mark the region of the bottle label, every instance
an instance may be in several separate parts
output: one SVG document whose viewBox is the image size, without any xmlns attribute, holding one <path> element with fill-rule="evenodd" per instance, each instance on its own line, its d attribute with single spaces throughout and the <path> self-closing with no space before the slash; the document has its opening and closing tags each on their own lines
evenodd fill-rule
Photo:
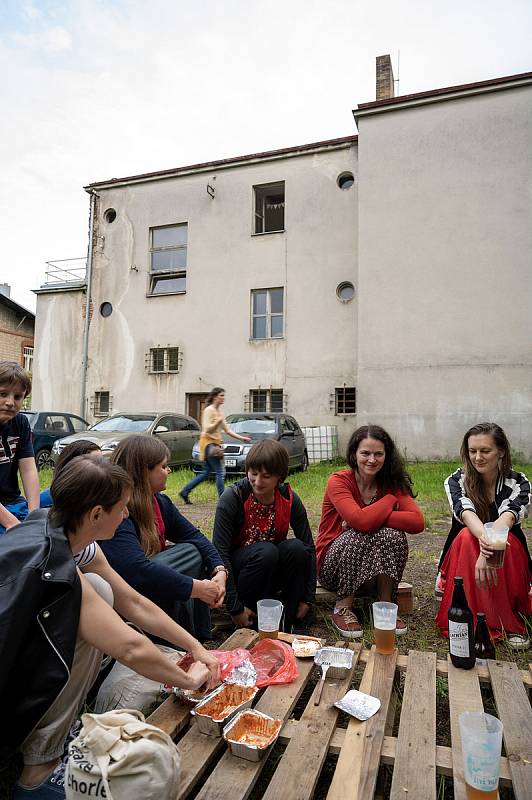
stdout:
<svg viewBox="0 0 532 800">
<path fill-rule="evenodd" d="M 449 648 L 451 655 L 468 658 L 470 657 L 469 641 L 469 627 L 468 623 L 459 623 L 449 620 Z"/>
</svg>

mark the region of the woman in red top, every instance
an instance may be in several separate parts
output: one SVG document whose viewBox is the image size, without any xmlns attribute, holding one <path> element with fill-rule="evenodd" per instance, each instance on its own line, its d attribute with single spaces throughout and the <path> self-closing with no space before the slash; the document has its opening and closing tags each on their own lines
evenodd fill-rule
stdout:
<svg viewBox="0 0 532 800">
<path fill-rule="evenodd" d="M 423 514 L 413 498 L 411 479 L 392 439 L 382 427 L 366 424 L 353 433 L 348 444 L 346 460 L 350 468 L 333 474 L 328 481 L 324 498 L 316 548 L 320 583 L 326 588 L 338 594 L 331 622 L 344 638 L 354 639 L 362 636 L 362 628 L 352 609 L 355 594 L 375 594 L 380 601 L 390 601 L 402 576 L 408 554 L 408 546 L 405 533 L 420 533 L 424 527 Z M 397 634 L 406 632 L 406 624 L 398 618 Z"/>
</svg>

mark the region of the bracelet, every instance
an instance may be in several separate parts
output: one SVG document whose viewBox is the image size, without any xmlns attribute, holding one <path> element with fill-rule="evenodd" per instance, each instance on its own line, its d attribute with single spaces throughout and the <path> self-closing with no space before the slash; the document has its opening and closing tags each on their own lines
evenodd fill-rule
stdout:
<svg viewBox="0 0 532 800">
<path fill-rule="evenodd" d="M 214 568 L 214 569 L 211 575 L 211 580 L 216 575 L 221 572 L 224 572 L 226 576 L 226 580 L 228 578 L 229 574 L 229 573 L 227 569 L 224 565 L 219 565 Z"/>
</svg>

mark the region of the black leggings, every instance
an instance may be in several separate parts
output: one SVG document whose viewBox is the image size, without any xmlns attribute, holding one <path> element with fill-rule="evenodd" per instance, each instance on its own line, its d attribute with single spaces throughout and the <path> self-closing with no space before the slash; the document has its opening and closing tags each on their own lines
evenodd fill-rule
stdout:
<svg viewBox="0 0 532 800">
<path fill-rule="evenodd" d="M 303 599 L 311 565 L 311 556 L 300 539 L 287 539 L 277 544 L 270 542 L 258 542 L 237 549 L 231 553 L 231 563 L 238 595 L 242 603 L 256 613 L 256 604 L 258 600 L 274 597 L 280 590 L 285 614 L 285 630 L 289 631 L 294 621 L 298 605 Z"/>
</svg>

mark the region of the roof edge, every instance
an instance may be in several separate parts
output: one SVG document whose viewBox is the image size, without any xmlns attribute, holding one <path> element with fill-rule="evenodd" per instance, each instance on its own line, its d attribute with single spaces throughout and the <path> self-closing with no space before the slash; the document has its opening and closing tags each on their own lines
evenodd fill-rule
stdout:
<svg viewBox="0 0 532 800">
<path fill-rule="evenodd" d="M 87 192 L 99 188 L 105 188 L 122 184 L 143 182 L 174 177 L 180 175 L 226 168 L 252 162 L 263 160 L 274 160 L 286 157 L 303 155 L 313 151 L 336 149 L 349 146 L 357 142 L 359 136 L 355 135 L 326 140 L 279 149 L 206 162 L 169 169 L 91 183 L 83 187 Z"/>
<path fill-rule="evenodd" d="M 0 302 L 2 303 L 13 311 L 17 313 L 22 314 L 25 316 L 32 316 L 35 320 L 35 313 L 28 309 L 23 306 L 6 295 L 0 293 Z"/>
<path fill-rule="evenodd" d="M 399 108 L 411 107 L 427 103 L 449 100 L 462 95 L 473 95 L 510 88 L 515 88 L 532 84 L 532 72 L 528 72 L 476 82 L 452 86 L 380 100 L 358 104 L 356 109 L 352 111 L 356 121 L 360 117 L 395 110 Z"/>
</svg>

